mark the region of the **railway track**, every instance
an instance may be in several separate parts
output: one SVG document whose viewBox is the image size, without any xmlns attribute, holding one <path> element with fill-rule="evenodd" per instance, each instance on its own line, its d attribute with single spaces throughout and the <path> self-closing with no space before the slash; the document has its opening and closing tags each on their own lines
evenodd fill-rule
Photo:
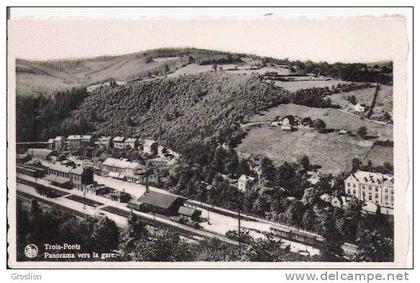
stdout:
<svg viewBox="0 0 420 283">
<path fill-rule="evenodd" d="M 118 210 L 107 209 L 104 207 L 110 207 L 109 205 L 105 205 L 97 208 L 97 210 L 104 211 L 121 217 L 128 218 L 128 214 L 124 216 L 122 210 L 126 213 L 135 213 L 142 221 L 153 227 L 163 229 L 170 229 L 176 231 L 183 236 L 196 240 L 199 238 L 205 238 L 209 239 L 216 238 L 224 242 L 237 246 L 239 243 L 219 234 L 203 230 L 195 229 L 191 227 L 174 222 L 166 218 L 162 218 L 157 215 L 152 216 L 148 214 L 138 212 L 134 210 L 118 208 Z M 21 197 L 31 198 L 35 198 L 49 205 L 58 207 L 69 211 L 78 215 L 86 215 L 93 216 L 82 209 L 74 209 L 65 204 L 65 199 L 69 199 L 69 197 L 58 199 L 49 199 L 46 197 L 39 195 L 20 191 L 18 187 L 17 195 Z M 23 185 L 30 186 L 29 183 L 32 183 L 32 188 L 39 188 L 38 183 L 25 180 Z M 81 203 L 79 198 L 72 198 L 71 200 Z M 22 183 L 18 179 L 17 183 Z M 78 196 L 76 195 L 70 194 L 70 196 Z"/>
</svg>

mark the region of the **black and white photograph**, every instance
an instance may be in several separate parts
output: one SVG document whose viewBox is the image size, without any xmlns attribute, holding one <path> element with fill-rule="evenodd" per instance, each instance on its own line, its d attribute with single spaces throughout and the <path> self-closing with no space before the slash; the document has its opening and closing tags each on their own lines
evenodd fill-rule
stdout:
<svg viewBox="0 0 420 283">
<path fill-rule="evenodd" d="M 410 9 L 370 9 L 354 11 L 339 7 L 335 17 L 329 9 L 293 8 L 220 9 L 216 8 L 130 8 L 17 8 L 9 8 L 8 33 L 8 266 L 13 267 L 91 267 L 104 268 L 147 267 L 205 267 L 209 268 L 334 266 L 339 267 L 404 267 L 410 264 L 411 240 L 411 200 L 407 116 L 408 89 L 407 58 L 411 36 L 408 32 Z"/>
</svg>

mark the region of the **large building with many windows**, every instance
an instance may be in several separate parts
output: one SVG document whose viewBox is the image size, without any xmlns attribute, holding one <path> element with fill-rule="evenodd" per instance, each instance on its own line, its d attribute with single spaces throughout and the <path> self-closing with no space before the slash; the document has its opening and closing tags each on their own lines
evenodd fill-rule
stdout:
<svg viewBox="0 0 420 283">
<path fill-rule="evenodd" d="M 48 168 L 48 174 L 47 178 L 52 184 L 67 188 L 76 188 L 81 190 L 87 185 L 93 183 L 93 172 L 92 168 L 88 167 L 78 166 L 69 166 L 57 163 L 52 163 Z"/>
<path fill-rule="evenodd" d="M 385 214 L 393 214 L 394 200 L 394 179 L 392 175 L 363 171 L 358 171 L 353 173 L 345 179 L 345 192 L 349 195 L 368 203 L 380 206 L 381 212 Z"/>
</svg>

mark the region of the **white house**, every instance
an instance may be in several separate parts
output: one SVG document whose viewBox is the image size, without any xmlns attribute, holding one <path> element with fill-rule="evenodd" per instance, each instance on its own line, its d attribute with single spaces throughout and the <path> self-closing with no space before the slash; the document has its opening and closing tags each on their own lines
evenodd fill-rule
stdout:
<svg viewBox="0 0 420 283">
<path fill-rule="evenodd" d="M 387 214 L 393 214 L 394 200 L 394 179 L 392 175 L 385 174 L 373 172 L 363 171 L 359 171 L 351 174 L 351 175 L 345 179 L 345 190 L 346 194 L 352 196 L 365 202 L 366 203 L 370 203 L 381 206 L 381 212 Z"/>
<path fill-rule="evenodd" d="M 158 151 L 158 143 L 156 141 L 148 139 L 145 139 L 143 145 L 143 152 L 146 153 L 153 155 L 157 155 Z"/>
<path fill-rule="evenodd" d="M 361 105 L 358 103 L 357 104 L 353 106 L 353 110 L 357 112 L 363 112 L 365 111 L 365 107 Z"/>
<path fill-rule="evenodd" d="M 139 142 L 137 138 L 127 138 L 124 143 L 126 148 L 137 149 L 139 145 Z"/>
<path fill-rule="evenodd" d="M 114 137 L 113 142 L 114 148 L 123 149 L 125 148 L 125 137 L 117 136 L 118 137 Z"/>
<path fill-rule="evenodd" d="M 247 191 L 254 183 L 255 182 L 255 178 L 250 176 L 245 175 L 241 175 L 239 179 L 238 180 L 238 189 L 243 192 Z"/>
</svg>

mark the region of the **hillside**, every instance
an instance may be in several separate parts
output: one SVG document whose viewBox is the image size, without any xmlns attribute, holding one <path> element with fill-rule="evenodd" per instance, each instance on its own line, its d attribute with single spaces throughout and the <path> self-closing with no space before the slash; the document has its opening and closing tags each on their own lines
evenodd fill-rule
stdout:
<svg viewBox="0 0 420 283">
<path fill-rule="evenodd" d="M 34 125 L 43 124 L 42 130 L 36 132 L 37 137 L 30 138 L 44 140 L 51 136 L 76 132 L 83 133 L 110 134 L 115 135 L 120 134 L 129 136 L 152 137 L 176 149 L 181 149 L 188 141 L 216 136 L 257 112 L 278 104 L 288 97 L 289 93 L 269 84 L 263 83 L 257 75 L 229 74 L 222 72 L 209 72 L 200 74 L 140 82 L 134 82 L 121 86 L 109 86 L 98 89 L 87 95 L 81 102 L 73 103 L 73 107 L 69 113 L 56 119 L 51 119 L 51 113 L 43 111 L 45 117 L 37 116 Z M 28 123 L 28 119 L 20 119 L 21 127 L 17 127 L 18 132 L 22 129 L 31 129 L 22 125 Z"/>
<path fill-rule="evenodd" d="M 249 73 L 249 68 L 252 67 L 252 72 L 258 73 L 275 71 L 281 74 L 294 74 L 301 75 L 310 74 L 318 76 L 324 76 L 349 81 L 369 81 L 392 84 L 392 63 L 371 66 L 367 64 L 344 64 L 340 63 L 330 64 L 323 62 L 316 63 L 309 61 L 291 61 L 287 59 L 278 59 L 247 54 L 191 48 L 163 48 L 124 55 L 89 58 L 42 61 L 32 61 L 20 59 L 16 59 L 16 83 L 17 87 L 16 94 L 20 96 L 51 94 L 55 92 L 67 90 L 73 87 L 84 87 L 112 79 L 125 82 L 142 79 L 148 79 L 168 75 L 175 77 L 184 74 L 196 73 L 210 70 L 213 64 L 223 65 L 237 73 Z M 275 66 L 274 70 L 270 66 Z"/>
</svg>

